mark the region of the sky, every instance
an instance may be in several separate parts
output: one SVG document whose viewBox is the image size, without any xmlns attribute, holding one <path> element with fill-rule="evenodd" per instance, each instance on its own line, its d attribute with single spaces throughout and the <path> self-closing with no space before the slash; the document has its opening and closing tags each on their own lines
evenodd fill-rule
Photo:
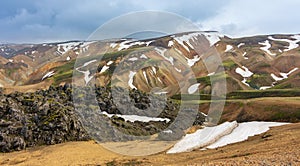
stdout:
<svg viewBox="0 0 300 166">
<path fill-rule="evenodd" d="M 0 21 L 0 43 L 32 43 L 51 42 L 73 40 L 84 40 L 99 27 L 118 16 L 139 11 L 150 10 L 175 13 L 189 20 L 199 27 L 200 30 L 214 30 L 232 37 L 236 37 L 249 36 L 263 34 L 296 34 L 300 33 L 300 14 L 298 14 L 300 4 L 300 0 L 248 0 L 193 0 L 189 1 L 185 0 L 108 0 L 18 0 L 1 0 Z"/>
</svg>

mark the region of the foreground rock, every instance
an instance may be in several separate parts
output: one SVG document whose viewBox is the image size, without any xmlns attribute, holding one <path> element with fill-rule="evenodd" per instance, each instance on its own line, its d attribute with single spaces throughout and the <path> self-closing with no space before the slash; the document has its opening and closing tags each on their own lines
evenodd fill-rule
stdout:
<svg viewBox="0 0 300 166">
<path fill-rule="evenodd" d="M 79 141 L 92 139 L 91 138 L 83 126 L 77 112 L 75 110 L 72 95 L 81 96 L 85 93 L 87 93 L 86 89 L 74 89 L 69 85 L 55 87 L 53 86 L 46 90 L 40 90 L 33 93 L 25 93 L 15 92 L 11 94 L 0 94 L 0 152 L 8 152 L 25 149 L 27 147 L 32 147 L 42 145 L 51 145 L 69 141 Z M 114 116 L 110 118 L 105 117 L 122 132 L 133 135 L 150 135 L 156 133 L 165 129 L 176 117 L 179 107 L 178 105 L 169 100 L 168 100 L 165 107 L 158 117 L 171 119 L 169 122 L 154 122 L 152 121 L 145 123 L 137 121 L 133 122 L 126 121 L 122 118 Z M 121 113 L 113 102 L 111 93 L 109 88 L 101 87 L 96 88 L 97 103 L 102 112 L 106 112 L 112 114 L 119 114 Z M 149 95 L 136 90 L 132 90 L 127 100 L 131 100 L 135 103 L 133 107 L 143 110 L 150 106 Z M 82 110 L 88 111 L 95 106 L 89 105 L 81 105 Z M 201 116 L 196 120 L 197 124 L 202 123 L 205 117 Z M 106 140 L 112 135 L 101 135 L 101 141 Z M 94 132 L 91 136 L 95 138 Z M 89 92 L 86 97 L 90 97 Z"/>
</svg>

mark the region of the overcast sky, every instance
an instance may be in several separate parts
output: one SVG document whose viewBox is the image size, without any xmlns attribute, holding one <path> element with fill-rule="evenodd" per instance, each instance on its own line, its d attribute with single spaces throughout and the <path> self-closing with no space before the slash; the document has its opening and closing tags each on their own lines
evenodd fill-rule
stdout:
<svg viewBox="0 0 300 166">
<path fill-rule="evenodd" d="M 300 5 L 300 0 L 216 0 L 196 0 L 189 2 L 185 0 L 105 0 L 12 0 L 1 0 L 0 21 L 0 42 L 5 43 L 9 42 L 20 43 L 28 43 L 47 42 L 71 40 L 79 39 L 84 40 L 101 25 L 110 20 L 116 17 L 129 12 L 148 10 L 154 10 L 172 12 L 180 15 L 188 19 L 197 25 L 202 30 L 215 30 L 231 36 L 247 36 L 259 34 L 290 33 L 300 33 L 300 13 L 298 13 Z"/>
</svg>

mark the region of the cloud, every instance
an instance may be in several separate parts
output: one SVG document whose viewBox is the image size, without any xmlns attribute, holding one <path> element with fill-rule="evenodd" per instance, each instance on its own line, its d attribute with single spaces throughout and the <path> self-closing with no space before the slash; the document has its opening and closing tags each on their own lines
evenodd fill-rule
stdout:
<svg viewBox="0 0 300 166">
<path fill-rule="evenodd" d="M 208 18 L 204 20 L 199 20 L 198 23 L 203 29 L 214 29 L 226 34 L 233 36 L 246 36 L 258 34 L 283 33 L 299 33 L 300 26 L 299 22 L 299 18 L 297 14 L 295 14 L 298 9 L 300 5 L 300 1 L 294 0 L 288 0 L 284 1 L 276 0 L 263 1 L 257 0 L 246 1 L 240 0 L 230 0 L 228 4 L 222 7 L 222 8 L 216 16 Z"/>
<path fill-rule="evenodd" d="M 63 1 L 57 0 L 45 0 L 41 1 L 31 0 L 24 1 L 12 0 L 2 0 L 1 3 L 2 10 L 0 12 L 0 42 L 37 42 L 60 41 L 80 39 L 85 39 L 100 26 L 106 22 L 116 17 L 129 12 L 148 10 L 156 10 L 176 13 L 194 22 L 204 30 L 217 30 L 223 33 L 234 36 L 275 33 L 296 33 L 300 27 L 297 14 L 295 14 L 300 3 L 296 0 L 285 0 L 287 1 L 271 0 L 262 1 L 256 0 L 249 1 L 239 0 L 230 0 L 226 1 L 214 0 L 209 1 L 205 0 L 190 1 L 182 0 L 175 1 L 167 0 L 138 1 L 134 0 L 112 0 L 108 1 L 102 0 L 91 0 L 87 1 L 77 0 L 67 0 Z"/>
</svg>

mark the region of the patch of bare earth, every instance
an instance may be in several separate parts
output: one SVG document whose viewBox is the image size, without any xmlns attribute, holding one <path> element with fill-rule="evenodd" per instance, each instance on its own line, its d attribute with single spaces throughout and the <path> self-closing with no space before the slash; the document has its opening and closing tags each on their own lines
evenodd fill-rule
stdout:
<svg viewBox="0 0 300 166">
<path fill-rule="evenodd" d="M 109 151 L 92 141 L 86 142 L 73 142 L 57 145 L 40 147 L 12 153 L 0 154 L 0 165 L 300 165 L 300 123 L 293 124 L 272 128 L 267 132 L 263 134 L 251 137 L 246 141 L 230 145 L 216 149 L 203 151 L 199 150 L 187 153 L 173 154 L 165 154 L 165 152 L 154 155 L 139 157 L 133 157 L 121 155 Z"/>
</svg>

